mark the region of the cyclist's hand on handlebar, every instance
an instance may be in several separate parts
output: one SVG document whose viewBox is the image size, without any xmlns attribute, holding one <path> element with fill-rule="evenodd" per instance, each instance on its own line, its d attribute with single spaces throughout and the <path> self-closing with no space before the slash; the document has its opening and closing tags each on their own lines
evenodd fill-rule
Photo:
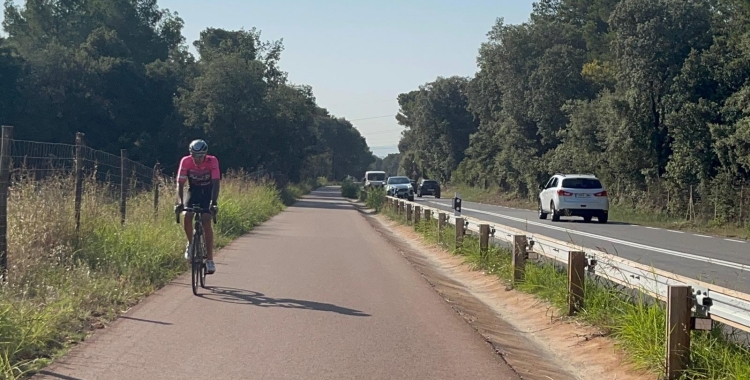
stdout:
<svg viewBox="0 0 750 380">
<path fill-rule="evenodd" d="M 174 211 L 176 214 L 182 212 L 184 209 L 184 205 L 180 204 L 178 204 L 174 206 Z"/>
<path fill-rule="evenodd" d="M 211 203 L 210 208 L 212 214 L 216 215 L 218 212 L 218 205 L 213 203 Z"/>
</svg>

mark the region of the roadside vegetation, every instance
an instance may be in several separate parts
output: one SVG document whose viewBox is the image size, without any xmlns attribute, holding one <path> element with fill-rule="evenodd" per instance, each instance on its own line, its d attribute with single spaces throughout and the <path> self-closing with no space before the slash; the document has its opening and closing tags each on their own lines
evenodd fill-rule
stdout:
<svg viewBox="0 0 750 380">
<path fill-rule="evenodd" d="M 399 161 L 396 175 L 413 173 L 460 189 L 470 200 L 489 199 L 536 208 L 537 187 L 555 173 L 594 173 L 606 185 L 613 208 L 610 220 L 700 231 L 744 238 L 750 237 L 750 138 L 750 81 L 750 2 L 743 0 L 537 0 L 527 21 L 512 26 L 499 17 L 494 25 L 487 25 L 487 38 L 478 48 L 477 73 L 470 77 L 439 77 L 397 97 L 400 109 L 396 119 L 404 128 L 397 156 L 389 157 L 388 162 Z"/>
<path fill-rule="evenodd" d="M 360 196 L 360 192 L 361 190 L 359 185 L 353 182 L 349 177 L 342 182 L 341 187 L 341 193 L 343 197 L 353 199 L 358 199 Z"/>
<path fill-rule="evenodd" d="M 53 358 L 145 297 L 187 270 L 187 264 L 183 258 L 185 239 L 181 225 L 176 224 L 170 184 L 163 189 L 158 215 L 154 215 L 153 197 L 152 193 L 140 193 L 127 199 L 127 220 L 124 226 L 120 224 L 119 201 L 106 184 L 89 179 L 85 182 L 80 233 L 76 234 L 74 218 L 74 181 L 72 176 L 62 175 L 42 181 L 21 181 L 13 185 L 8 207 L 9 281 L 0 288 L 0 379 L 18 379 L 44 366 Z M 242 172 L 231 172 L 223 177 L 216 228 L 216 245 L 221 247 L 283 210 L 282 193 L 288 193 L 290 197 L 298 197 L 318 186 L 313 182 L 297 185 L 292 184 L 279 191 L 273 183 L 258 183 Z"/>
<path fill-rule="evenodd" d="M 381 211 L 385 202 L 386 198 L 385 192 L 383 188 L 365 189 L 358 185 L 352 183 L 347 185 L 346 195 L 343 195 L 345 191 L 342 186 L 342 195 L 348 198 L 358 199 L 358 200 L 363 202 L 370 208 L 379 212 Z"/>
<path fill-rule="evenodd" d="M 662 302 L 629 293 L 622 288 L 593 276 L 586 278 L 584 308 L 574 319 L 590 324 L 598 328 L 603 336 L 612 338 L 624 351 L 637 368 L 650 370 L 655 376 L 662 376 L 665 370 L 666 310 Z M 715 322 L 715 328 L 711 332 L 692 331 L 692 364 L 684 379 L 750 379 L 750 345 L 738 344 L 733 331 Z M 441 233 L 435 220 L 422 220 L 416 229 L 426 242 L 438 245 L 456 255 L 462 256 L 472 269 L 485 271 L 489 275 L 496 276 L 509 285 L 512 274 L 511 250 L 491 244 L 488 252 L 481 254 L 478 236 L 466 235 L 462 247 L 456 249 L 453 228 L 446 229 Z M 558 311 L 557 315 L 563 315 L 567 309 L 567 273 L 547 260 L 534 261 L 528 260 L 526 266 L 525 281 L 515 287 L 519 290 L 531 294 L 550 303 Z M 382 213 L 390 219 L 405 225 L 405 216 L 396 214 L 391 208 L 386 207 Z"/>
</svg>

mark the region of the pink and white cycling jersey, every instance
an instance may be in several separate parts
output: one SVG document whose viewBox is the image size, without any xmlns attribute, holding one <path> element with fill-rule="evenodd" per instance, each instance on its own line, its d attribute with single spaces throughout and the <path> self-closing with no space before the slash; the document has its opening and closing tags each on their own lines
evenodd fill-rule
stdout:
<svg viewBox="0 0 750 380">
<path fill-rule="evenodd" d="M 220 179 L 220 172 L 218 159 L 214 156 L 210 155 L 206 155 L 201 165 L 196 165 L 192 157 L 188 155 L 181 159 L 177 179 L 178 183 L 184 183 L 188 180 L 191 187 L 196 186 L 208 186 L 212 184 L 211 180 Z"/>
</svg>

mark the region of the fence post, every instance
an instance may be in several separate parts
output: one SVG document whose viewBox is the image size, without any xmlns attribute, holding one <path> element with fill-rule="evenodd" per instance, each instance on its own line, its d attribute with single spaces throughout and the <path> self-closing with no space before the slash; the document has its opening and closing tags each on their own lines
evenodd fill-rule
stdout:
<svg viewBox="0 0 750 380">
<path fill-rule="evenodd" d="M 446 219 L 447 221 L 446 215 L 447 217 L 446 213 L 442 212 L 438 213 L 438 226 L 440 233 L 443 230 L 446 224 Z"/>
<path fill-rule="evenodd" d="M 10 161 L 12 145 L 12 137 L 13 127 L 2 125 L 2 134 L 0 142 L 0 276 L 3 282 L 7 281 L 8 266 L 7 233 L 7 215 L 8 193 L 10 178 L 10 173 L 11 165 Z"/>
<path fill-rule="evenodd" d="M 691 325 L 692 291 L 690 286 L 675 286 L 671 285 L 668 287 L 667 304 L 667 333 L 666 378 L 669 380 L 675 380 L 679 378 L 687 367 L 690 356 L 690 327 Z"/>
<path fill-rule="evenodd" d="M 155 219 L 158 219 L 159 201 L 159 196 L 160 178 L 161 164 L 157 162 L 154 168 L 153 173 L 153 177 L 152 182 L 153 182 L 154 208 L 154 215 Z"/>
<path fill-rule="evenodd" d="M 460 248 L 462 246 L 464 235 L 464 218 L 456 218 L 455 221 L 455 230 L 456 238 L 455 236 L 456 244 L 456 248 Z"/>
<path fill-rule="evenodd" d="M 415 229 L 416 229 L 421 219 L 421 207 L 419 206 L 414 206 L 414 223 Z"/>
<path fill-rule="evenodd" d="M 127 187 L 127 173 L 126 166 L 127 154 L 126 149 L 121 149 L 121 174 L 120 201 L 121 223 L 124 225 L 126 218 L 126 209 Z"/>
<path fill-rule="evenodd" d="M 568 259 L 568 304 L 569 308 L 568 315 L 570 316 L 574 315 L 580 311 L 584 304 L 584 300 L 585 268 L 587 263 L 584 252 L 576 251 L 570 251 Z"/>
<path fill-rule="evenodd" d="M 526 253 L 527 239 L 525 235 L 513 235 L 513 249 L 512 266 L 514 270 L 513 275 L 513 279 L 512 283 L 515 287 L 516 284 L 525 280 L 525 267 Z"/>
<path fill-rule="evenodd" d="M 483 257 L 488 251 L 489 245 L 489 233 L 490 229 L 488 224 L 480 224 L 479 226 L 480 240 L 480 251 Z"/>
<path fill-rule="evenodd" d="M 412 205 L 410 204 L 406 204 L 405 202 L 406 212 L 406 222 L 407 226 L 412 220 Z"/>
<path fill-rule="evenodd" d="M 83 141 L 84 133 L 77 131 L 75 139 L 75 208 L 76 233 L 80 231 L 80 227 L 83 185 L 83 149 L 84 145 Z"/>
<path fill-rule="evenodd" d="M 424 214 L 425 222 L 430 224 L 432 215 L 430 209 L 426 209 L 424 210 Z"/>
</svg>

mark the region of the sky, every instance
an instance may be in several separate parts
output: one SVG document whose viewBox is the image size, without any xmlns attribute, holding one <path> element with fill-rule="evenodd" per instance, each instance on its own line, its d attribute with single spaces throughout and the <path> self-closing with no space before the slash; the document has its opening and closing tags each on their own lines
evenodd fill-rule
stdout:
<svg viewBox="0 0 750 380">
<path fill-rule="evenodd" d="M 283 40 L 284 49 L 279 66 L 287 72 L 290 83 L 311 85 L 318 104 L 334 115 L 350 120 L 365 138 L 373 153 L 381 157 L 396 152 L 402 129 L 394 119 L 398 109 L 397 96 L 434 80 L 439 76 L 473 76 L 477 70 L 476 59 L 480 45 L 487 40 L 487 34 L 500 16 L 506 24 L 517 24 L 527 21 L 532 9 L 532 0 L 420 0 L 398 1 L 389 0 L 369 1 L 320 0 L 314 1 L 290 0 L 260 1 L 236 0 L 158 0 L 159 6 L 176 12 L 185 22 L 183 33 L 195 54 L 192 42 L 198 39 L 200 31 L 212 27 L 232 30 L 258 28 L 262 40 Z"/>
<path fill-rule="evenodd" d="M 380 157 L 397 152 L 402 129 L 394 119 L 398 109 L 397 96 L 434 80 L 439 76 L 472 76 L 477 72 L 476 58 L 481 44 L 487 41 L 487 33 L 500 17 L 507 24 L 517 24 L 527 21 L 532 10 L 533 0 L 410 0 L 406 1 L 320 0 L 315 1 L 289 0 L 262 1 L 254 0 L 158 0 L 159 7 L 175 12 L 184 20 L 183 34 L 193 54 L 198 55 L 192 45 L 202 31 L 209 27 L 233 30 L 257 28 L 263 41 L 282 39 L 284 47 L 279 67 L 287 72 L 290 83 L 311 85 L 318 104 L 335 116 L 350 120 L 364 137 L 374 154 Z M 18 4 L 24 0 L 13 0 Z"/>
</svg>

